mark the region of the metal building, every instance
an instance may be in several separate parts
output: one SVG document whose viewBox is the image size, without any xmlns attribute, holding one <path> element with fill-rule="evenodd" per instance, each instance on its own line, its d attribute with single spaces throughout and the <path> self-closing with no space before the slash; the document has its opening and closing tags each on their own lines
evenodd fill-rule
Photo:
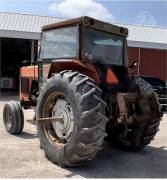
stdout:
<svg viewBox="0 0 167 180">
<path fill-rule="evenodd" d="M 59 18 L 43 16 L 39 16 L 26 14 L 12 13 L 4 12 L 0 12 L 0 70 L 1 68 L 0 75 L 1 79 L 0 83 L 0 87 L 6 87 L 11 88 L 18 89 L 18 85 L 19 69 L 23 65 L 23 61 L 32 61 L 37 58 L 38 41 L 40 38 L 41 27 L 44 25 L 54 23 L 64 19 Z M 129 59 L 129 64 L 135 61 L 139 61 L 139 66 L 134 73 L 145 75 L 158 77 L 163 80 L 167 82 L 167 70 L 166 72 L 167 64 L 167 28 L 154 27 L 138 25 L 116 24 L 118 25 L 126 27 L 129 29 L 128 45 L 129 47 L 128 51 Z"/>
<path fill-rule="evenodd" d="M 139 66 L 138 66 L 134 72 L 135 74 L 139 74 L 141 75 L 157 77 L 166 82 L 167 84 L 167 28 L 163 27 L 155 27 L 139 25 L 122 25 L 129 29 L 128 46 L 129 46 L 128 50 L 128 54 L 129 64 L 131 64 L 134 60 L 138 61 Z"/>
</svg>

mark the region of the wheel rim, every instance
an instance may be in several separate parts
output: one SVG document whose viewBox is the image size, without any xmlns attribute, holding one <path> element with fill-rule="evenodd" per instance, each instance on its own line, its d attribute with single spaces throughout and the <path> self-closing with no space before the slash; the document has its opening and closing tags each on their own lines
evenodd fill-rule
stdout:
<svg viewBox="0 0 167 180">
<path fill-rule="evenodd" d="M 5 125 L 7 129 L 7 130 L 11 129 L 12 125 L 12 116 L 10 111 L 7 111 L 6 114 L 5 121 Z"/>
<path fill-rule="evenodd" d="M 57 93 L 52 93 L 48 98 L 45 104 L 44 108 L 44 112 L 43 117 L 62 117 L 62 120 L 58 122 L 43 122 L 43 126 L 46 134 L 49 140 L 52 144 L 58 146 L 56 147 L 61 147 L 65 145 L 69 140 L 71 138 L 74 127 L 74 120 L 72 107 L 67 99 L 62 93 L 56 92 Z"/>
<path fill-rule="evenodd" d="M 62 121 L 58 122 L 52 122 L 53 128 L 59 139 L 60 138 L 62 141 L 63 139 L 67 140 L 71 137 L 70 136 L 72 133 L 74 125 L 74 120 L 73 116 L 72 109 L 68 101 L 63 99 L 58 99 L 53 109 L 52 113 L 52 117 L 62 117 Z"/>
</svg>

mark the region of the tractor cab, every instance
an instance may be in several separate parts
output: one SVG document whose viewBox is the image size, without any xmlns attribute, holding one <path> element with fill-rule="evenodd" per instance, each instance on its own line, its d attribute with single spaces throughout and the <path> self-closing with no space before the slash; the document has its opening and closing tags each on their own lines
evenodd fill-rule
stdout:
<svg viewBox="0 0 167 180">
<path fill-rule="evenodd" d="M 84 62 L 85 59 L 89 58 L 91 61 L 91 63 L 100 64 L 105 64 L 123 66 L 127 65 L 126 53 L 127 49 L 126 42 L 126 38 L 128 34 L 128 30 L 126 28 L 120 27 L 104 22 L 87 17 L 83 17 L 75 19 L 66 21 L 53 24 L 53 25 L 44 26 L 42 30 L 41 45 L 40 59 L 44 61 L 50 60 L 55 61 L 58 59 L 66 58 L 69 59 L 76 59 Z"/>
<path fill-rule="evenodd" d="M 93 65 L 90 70 L 92 73 L 88 74 L 91 78 L 96 78 L 96 82 L 104 81 L 102 86 L 108 87 L 109 85 L 118 84 L 118 82 L 124 81 L 124 84 L 128 82 L 127 63 L 127 41 L 128 31 L 126 28 L 120 27 L 88 17 L 82 17 L 75 19 L 66 21 L 43 27 L 42 32 L 41 43 L 40 60 L 42 63 L 46 63 L 50 62 L 54 66 L 55 63 L 61 65 L 59 64 L 66 61 L 70 62 L 76 62 L 75 64 L 79 63 L 83 66 L 91 66 L 87 64 Z M 96 77 L 92 76 L 98 71 L 100 72 L 101 76 L 97 75 Z M 66 68 L 70 69 L 74 67 L 70 66 Z"/>
</svg>

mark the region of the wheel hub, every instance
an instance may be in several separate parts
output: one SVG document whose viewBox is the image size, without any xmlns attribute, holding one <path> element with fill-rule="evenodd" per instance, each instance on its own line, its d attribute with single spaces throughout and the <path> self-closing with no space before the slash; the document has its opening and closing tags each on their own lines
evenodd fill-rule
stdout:
<svg viewBox="0 0 167 180">
<path fill-rule="evenodd" d="M 68 101 L 67 101 L 63 99 L 58 99 L 55 104 L 52 111 L 52 116 L 55 117 L 62 117 L 62 121 L 56 122 L 53 121 L 52 124 L 54 131 L 55 132 L 57 137 L 62 140 L 68 140 L 70 137 L 72 133 L 74 127 L 74 123 L 73 112 L 71 107 Z"/>
<path fill-rule="evenodd" d="M 6 115 L 6 125 L 8 129 L 10 129 L 12 125 L 12 116 L 10 112 L 9 111 Z"/>
</svg>

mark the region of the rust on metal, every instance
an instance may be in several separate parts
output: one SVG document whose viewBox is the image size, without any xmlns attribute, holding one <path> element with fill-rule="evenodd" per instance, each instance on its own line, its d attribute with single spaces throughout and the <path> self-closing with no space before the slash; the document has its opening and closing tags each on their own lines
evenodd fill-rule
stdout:
<svg viewBox="0 0 167 180">
<path fill-rule="evenodd" d="M 131 103 L 135 102 L 138 96 L 136 93 L 118 93 L 117 95 L 117 99 L 120 115 L 118 119 L 117 119 L 119 123 L 120 123 L 129 119 L 130 123 L 131 121 L 131 116 L 129 116 L 129 112 L 128 111 L 129 107 L 129 103 Z"/>
<path fill-rule="evenodd" d="M 81 17 L 77 18 L 71 19 L 68 20 L 65 20 L 51 24 L 43 26 L 42 29 L 42 31 L 51 30 L 51 29 L 60 28 L 61 27 L 74 25 L 80 22 L 81 22 Z"/>
<path fill-rule="evenodd" d="M 42 27 L 42 31 L 45 31 L 54 29 L 58 28 L 71 26 L 75 25 L 80 24 L 84 26 L 88 26 L 93 28 L 108 32 L 121 35 L 124 36 L 128 36 L 128 29 L 123 27 L 121 27 L 105 22 L 89 17 L 85 16 L 82 16 L 82 17 L 66 20 L 52 24 L 46 25 Z"/>
<path fill-rule="evenodd" d="M 46 122 L 46 121 L 49 122 L 63 122 L 63 117 L 47 117 L 49 118 L 45 118 L 33 119 L 35 118 L 26 120 L 28 123 L 35 125 L 37 125 L 37 121 Z"/>
<path fill-rule="evenodd" d="M 44 121 L 48 121 L 51 122 L 49 121 L 54 122 L 62 122 L 63 121 L 63 117 L 50 117 L 46 118 L 40 118 L 36 120 L 38 121 L 42 121 L 40 122 Z"/>
</svg>

